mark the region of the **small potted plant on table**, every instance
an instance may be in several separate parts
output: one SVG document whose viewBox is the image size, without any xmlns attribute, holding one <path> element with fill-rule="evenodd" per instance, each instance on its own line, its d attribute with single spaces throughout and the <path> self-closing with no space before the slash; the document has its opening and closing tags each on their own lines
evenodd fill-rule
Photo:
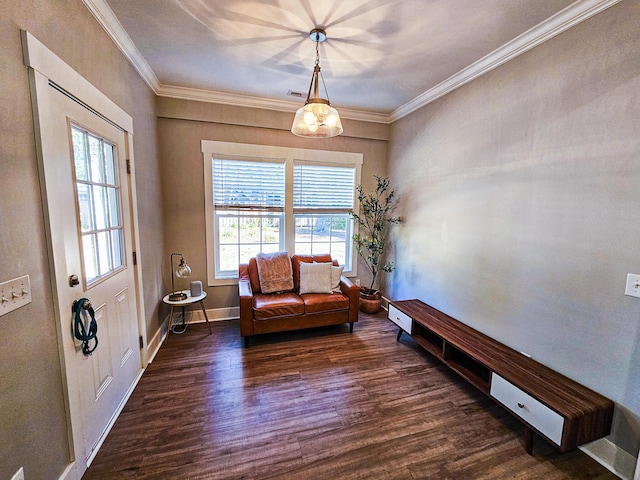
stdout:
<svg viewBox="0 0 640 480">
<path fill-rule="evenodd" d="M 357 253 L 363 260 L 371 274 L 371 282 L 369 287 L 360 287 L 360 309 L 366 313 L 376 313 L 381 307 L 381 292 L 373 287 L 380 270 L 389 273 L 395 269 L 393 262 L 387 262 L 381 265 L 386 244 L 387 225 L 399 223 L 399 218 L 390 215 L 397 202 L 394 189 L 390 189 L 390 183 L 388 178 L 375 175 L 376 181 L 376 188 L 374 192 L 365 193 L 362 184 L 357 187 L 358 199 L 360 203 L 360 213 L 350 212 L 359 228 L 358 232 L 352 236 Z"/>
</svg>

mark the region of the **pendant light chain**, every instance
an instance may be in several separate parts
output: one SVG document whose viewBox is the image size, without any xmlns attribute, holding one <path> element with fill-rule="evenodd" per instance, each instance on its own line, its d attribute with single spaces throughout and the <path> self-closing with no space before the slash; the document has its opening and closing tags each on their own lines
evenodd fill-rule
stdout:
<svg viewBox="0 0 640 480">
<path fill-rule="evenodd" d="M 320 33 L 316 31 L 316 55 L 315 66 L 319 67 L 318 68 L 318 71 L 320 75 L 327 100 L 330 104 L 330 100 L 328 92 L 321 69 L 319 63 L 320 63 L 319 48 L 319 43 Z"/>
</svg>

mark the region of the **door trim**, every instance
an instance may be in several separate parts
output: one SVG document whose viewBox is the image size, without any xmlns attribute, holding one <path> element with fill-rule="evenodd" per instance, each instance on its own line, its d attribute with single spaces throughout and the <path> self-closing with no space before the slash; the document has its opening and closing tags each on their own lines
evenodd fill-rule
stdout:
<svg viewBox="0 0 640 480">
<path fill-rule="evenodd" d="M 61 478 L 80 479 L 98 449 L 99 444 L 86 464 L 83 456 L 82 419 L 72 362 L 66 361 L 66 355 L 64 338 L 71 333 L 63 328 L 64 322 L 57 299 L 58 285 L 61 281 L 57 278 L 53 260 L 52 247 L 44 172 L 43 149 L 39 132 L 43 126 L 39 113 L 39 102 L 49 95 L 50 84 L 53 83 L 75 99 L 115 125 L 124 132 L 125 140 L 124 150 L 131 167 L 131 174 L 127 176 L 130 196 L 131 216 L 132 250 L 137 252 L 137 265 L 128 258 L 128 263 L 133 270 L 135 290 L 134 294 L 136 307 L 138 333 L 143 339 L 143 345 L 147 346 L 145 312 L 143 298 L 143 282 L 141 270 L 141 254 L 139 246 L 139 229 L 133 149 L 133 118 L 28 32 L 21 30 L 24 64 L 29 68 L 29 78 L 32 95 L 33 118 L 36 135 L 36 148 L 41 179 L 40 183 L 45 214 L 45 229 L 49 254 L 49 269 L 53 290 L 54 315 L 56 323 L 63 389 L 67 419 L 67 431 L 70 453 L 70 461 Z M 109 430 L 117 418 L 128 397 L 137 383 L 148 362 L 146 347 L 140 350 L 141 368 L 133 386 L 122 400 L 107 429 Z"/>
</svg>

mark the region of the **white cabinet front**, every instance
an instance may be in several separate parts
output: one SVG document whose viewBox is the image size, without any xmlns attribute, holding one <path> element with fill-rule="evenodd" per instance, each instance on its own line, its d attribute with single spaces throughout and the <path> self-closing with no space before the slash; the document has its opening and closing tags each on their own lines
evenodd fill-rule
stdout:
<svg viewBox="0 0 640 480">
<path fill-rule="evenodd" d="M 388 318 L 399 327 L 406 332 L 410 334 L 412 333 L 412 318 L 402 312 L 394 306 L 390 304 L 388 312 Z"/>
<path fill-rule="evenodd" d="M 521 390 L 497 374 L 493 372 L 491 382 L 490 395 L 500 403 L 556 444 L 561 445 L 564 418 L 556 412 Z"/>
</svg>

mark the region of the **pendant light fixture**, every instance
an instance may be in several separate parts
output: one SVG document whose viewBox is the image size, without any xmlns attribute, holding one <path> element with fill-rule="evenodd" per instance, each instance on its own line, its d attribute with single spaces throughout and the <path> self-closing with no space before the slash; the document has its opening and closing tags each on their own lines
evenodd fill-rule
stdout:
<svg viewBox="0 0 640 480">
<path fill-rule="evenodd" d="M 291 130 L 292 133 L 301 137 L 328 138 L 340 135 L 343 131 L 341 121 L 337 110 L 330 105 L 328 93 L 321 72 L 319 54 L 319 43 L 326 41 L 326 32 L 322 29 L 313 29 L 310 33 L 310 39 L 316 42 L 316 57 L 314 69 L 305 105 L 297 110 Z M 326 98 L 319 97 L 319 76 L 322 80 Z"/>
</svg>

